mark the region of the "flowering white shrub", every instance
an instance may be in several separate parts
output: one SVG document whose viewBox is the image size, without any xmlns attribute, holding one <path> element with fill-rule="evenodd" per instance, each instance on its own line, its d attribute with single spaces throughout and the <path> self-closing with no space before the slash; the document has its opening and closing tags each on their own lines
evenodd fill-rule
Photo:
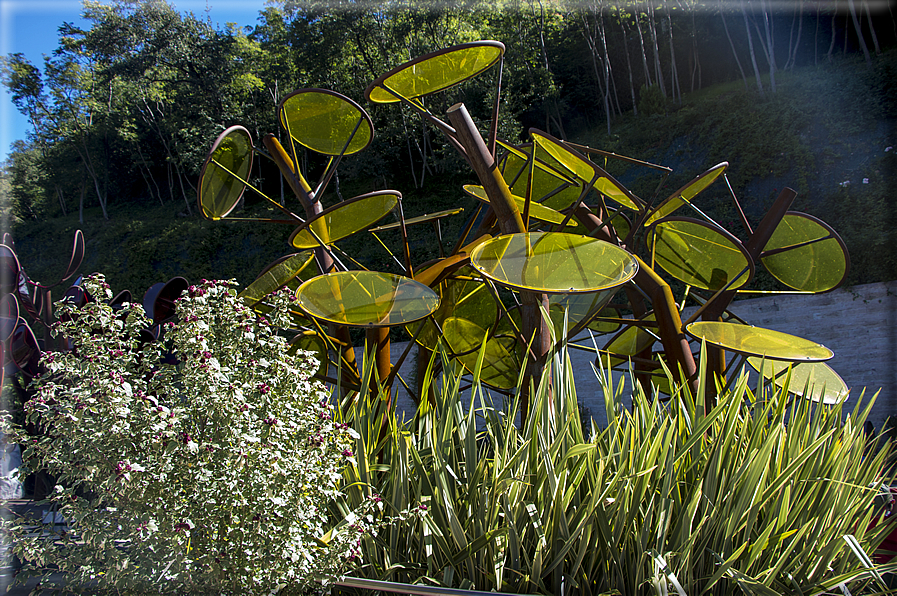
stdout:
<svg viewBox="0 0 897 596">
<path fill-rule="evenodd" d="M 69 586 L 92 590 L 109 588 L 128 593 L 247 593 L 304 592 L 315 588 L 315 581 L 331 578 L 357 557 L 361 536 L 371 528 L 380 499 L 371 500 L 328 533 L 328 507 L 337 494 L 342 468 L 351 460 L 353 431 L 335 420 L 324 386 L 309 378 L 316 365 L 307 354 L 288 355 L 286 342 L 276 330 L 289 327 L 288 293 L 272 296 L 274 308 L 265 320 L 238 301 L 232 282 L 207 282 L 191 287 L 178 301 L 176 322 L 166 324 L 162 341 L 147 343 L 140 333 L 152 324 L 139 305 L 129 304 L 117 312 L 104 303 L 112 296 L 101 275 L 84 282 L 94 301 L 79 309 L 60 303 L 57 332 L 71 341 L 71 352 L 44 354 L 45 373 L 35 381 L 36 396 L 26 404 L 28 420 L 42 429 L 42 438 L 28 438 L 21 428 L 7 427 L 19 442 L 30 441 L 23 455 L 25 468 L 46 469 L 59 479 L 50 499 L 67 522 L 67 530 L 56 536 L 33 535 L 22 522 L 8 527 L 17 553 L 31 574 L 65 571 Z"/>
</svg>

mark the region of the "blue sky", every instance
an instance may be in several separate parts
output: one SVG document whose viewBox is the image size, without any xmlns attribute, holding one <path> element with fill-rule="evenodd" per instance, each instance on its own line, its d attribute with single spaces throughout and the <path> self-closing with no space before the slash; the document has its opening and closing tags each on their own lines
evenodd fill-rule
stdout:
<svg viewBox="0 0 897 596">
<path fill-rule="evenodd" d="M 57 28 L 64 22 L 73 22 L 77 24 L 87 24 L 80 18 L 81 0 L 0 0 L 0 56 L 20 51 L 36 66 L 42 66 L 43 55 L 50 55 L 57 46 L 58 36 Z M 224 27 L 226 23 L 233 22 L 242 26 L 255 25 L 259 12 L 265 7 L 265 0 L 171 0 L 170 2 L 178 11 L 185 12 L 189 11 L 204 19 L 207 14 L 213 25 Z M 0 104 L 0 162 L 5 161 L 11 144 L 16 140 L 24 138 L 28 127 L 27 120 L 17 112 L 4 87 Z"/>
</svg>

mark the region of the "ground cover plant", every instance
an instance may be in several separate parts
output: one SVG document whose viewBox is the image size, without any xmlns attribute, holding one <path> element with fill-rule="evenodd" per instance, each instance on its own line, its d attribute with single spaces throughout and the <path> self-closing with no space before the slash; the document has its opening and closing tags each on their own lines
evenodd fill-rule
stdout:
<svg viewBox="0 0 897 596">
<path fill-rule="evenodd" d="M 374 501 L 367 501 L 337 520 L 328 518 L 326 505 L 338 495 L 340 471 L 352 458 L 352 430 L 335 420 L 325 387 L 311 378 L 316 366 L 304 353 L 292 354 L 277 330 L 288 325 L 288 297 L 272 295 L 273 309 L 267 318 L 258 316 L 239 300 L 231 282 L 206 282 L 190 287 L 176 302 L 176 320 L 165 324 L 163 340 L 149 341 L 151 323 L 140 304 L 126 304 L 117 310 L 106 303 L 113 296 L 101 276 L 83 283 L 92 300 L 80 309 L 67 301 L 57 304 L 60 321 L 54 332 L 70 341 L 71 351 L 44 353 L 44 371 L 33 383 L 34 396 L 26 404 L 27 422 L 41 434 L 30 436 L 21 425 L 7 425 L 4 431 L 25 447 L 23 473 L 44 469 L 57 478 L 55 489 L 44 504 L 68 522 L 65 528 L 35 527 L 27 519 L 8 522 L 5 539 L 15 542 L 14 551 L 24 562 L 22 577 L 63 572 L 68 589 L 122 593 L 302 593 L 338 573 L 357 557 L 356 540 L 370 526 L 367 515 L 379 509 Z"/>
<path fill-rule="evenodd" d="M 496 402 L 474 382 L 469 403 L 462 395 L 460 377 L 450 373 L 432 381 L 431 405 L 423 404 L 414 419 L 381 433 L 382 400 L 359 401 L 348 416 L 358 433 L 356 463 L 344 473 L 358 503 L 374 491 L 395 508 L 425 507 L 428 514 L 411 529 L 391 529 L 363 541 L 364 565 L 356 572 L 372 578 L 518 593 L 563 594 L 892 594 L 894 564 L 874 569 L 867 557 L 895 526 L 895 518 L 871 527 L 884 513 L 871 504 L 887 478 L 883 472 L 889 447 L 870 453 L 861 428 L 872 401 L 825 407 L 789 395 L 787 390 L 751 389 L 744 375 L 705 413 L 703 384 L 696 395 L 681 387 L 667 403 L 644 393 L 636 382 L 631 407 L 606 373 L 598 369 L 609 425 L 583 433 L 569 364 L 559 355 L 553 360 L 553 384 L 546 373 L 526 420 L 515 426 L 516 405 Z"/>
</svg>

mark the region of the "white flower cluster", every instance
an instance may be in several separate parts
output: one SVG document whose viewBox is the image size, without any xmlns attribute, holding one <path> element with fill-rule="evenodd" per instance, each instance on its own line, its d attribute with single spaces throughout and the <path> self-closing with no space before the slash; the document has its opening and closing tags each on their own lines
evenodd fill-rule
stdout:
<svg viewBox="0 0 897 596">
<path fill-rule="evenodd" d="M 369 526 L 341 521 L 342 532 L 330 531 L 329 505 L 337 495 L 341 471 L 350 459 L 354 431 L 336 421 L 324 386 L 309 377 L 317 364 L 305 353 L 290 355 L 278 330 L 289 327 L 289 294 L 271 296 L 271 312 L 263 318 L 237 300 L 233 282 L 206 281 L 190 288 L 177 301 L 175 322 L 166 323 L 161 341 L 149 342 L 141 332 L 152 324 L 139 305 L 127 304 L 118 311 L 106 305 L 111 293 L 100 275 L 84 283 L 93 300 L 81 309 L 60 302 L 58 332 L 70 340 L 72 351 L 44 355 L 45 372 L 36 382 L 37 395 L 26 404 L 28 420 L 44 431 L 25 451 L 25 467 L 48 469 L 59 481 L 50 499 L 69 522 L 68 533 L 55 540 L 29 539 L 19 531 L 16 552 L 38 571 L 54 565 L 69 573 L 69 582 L 97 581 L 104 587 L 148 593 L 264 593 L 307 590 L 311 582 L 331 578 L 354 557 L 354 545 Z M 372 520 L 380 504 L 372 501 L 351 518 Z M 9 428 L 20 440 L 26 440 L 23 429 Z"/>
</svg>

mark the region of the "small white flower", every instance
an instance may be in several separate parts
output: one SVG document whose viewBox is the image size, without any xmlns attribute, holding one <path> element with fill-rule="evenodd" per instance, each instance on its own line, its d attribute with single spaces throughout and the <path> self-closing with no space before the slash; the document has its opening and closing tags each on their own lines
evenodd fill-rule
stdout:
<svg viewBox="0 0 897 596">
<path fill-rule="evenodd" d="M 862 182 L 863 184 L 867 184 L 869 183 L 869 179 L 867 178 L 863 178 Z"/>
<path fill-rule="evenodd" d="M 846 187 L 850 185 L 850 181 L 849 180 L 845 180 L 847 181 L 844 181 L 839 184 L 842 188 Z"/>
<path fill-rule="evenodd" d="M 893 147 L 891 146 L 889 146 L 885 148 L 885 152 L 887 152 L 891 151 Z"/>
</svg>

